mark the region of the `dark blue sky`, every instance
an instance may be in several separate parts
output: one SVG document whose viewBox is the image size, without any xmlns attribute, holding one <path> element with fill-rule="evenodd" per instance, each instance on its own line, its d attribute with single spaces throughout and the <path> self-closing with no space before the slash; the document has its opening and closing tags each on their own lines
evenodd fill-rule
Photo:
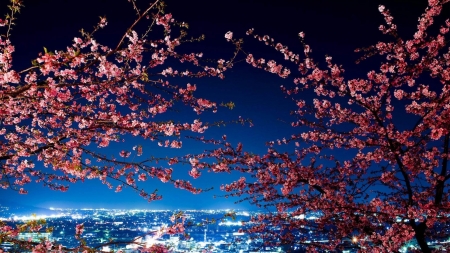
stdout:
<svg viewBox="0 0 450 253">
<path fill-rule="evenodd" d="M 427 1 L 385 0 L 316 0 L 312 1 L 292 0 L 237 0 L 217 1 L 195 0 L 166 0 L 167 12 L 172 14 L 177 20 L 189 23 L 191 36 L 206 35 L 206 40 L 190 46 L 191 51 L 203 52 L 206 58 L 227 58 L 233 53 L 233 46 L 225 41 L 224 34 L 228 31 L 233 31 L 236 37 L 245 37 L 244 48 L 260 57 L 273 57 L 281 63 L 281 57 L 268 47 L 264 47 L 244 34 L 251 27 L 259 34 L 267 34 L 298 52 L 302 51 L 297 35 L 301 31 L 306 32 L 306 43 L 311 46 L 316 61 L 323 61 L 325 53 L 331 55 L 335 63 L 342 64 L 346 70 L 346 78 L 365 77 L 367 70 L 377 67 L 369 62 L 359 66 L 354 64 L 359 55 L 352 52 L 355 48 L 372 45 L 381 40 L 387 41 L 391 39 L 378 31 L 378 26 L 384 23 L 377 5 L 383 4 L 390 9 L 401 36 L 412 36 L 419 16 L 425 8 Z M 204 121 L 226 120 L 235 119 L 239 116 L 253 119 L 254 127 L 234 125 L 208 130 L 207 135 L 218 138 L 225 133 L 233 143 L 242 142 L 246 150 L 261 154 L 267 150 L 264 142 L 290 136 L 296 129 L 290 128 L 290 110 L 295 108 L 292 100 L 286 99 L 279 89 L 279 85 L 290 85 L 291 79 L 283 80 L 271 74 L 252 68 L 243 62 L 226 72 L 224 80 L 212 78 L 178 80 L 180 85 L 188 82 L 197 84 L 197 96 L 210 99 L 218 103 L 232 101 L 236 104 L 236 109 L 230 110 L 220 107 L 217 114 L 207 113 L 198 116 Z M 98 20 L 98 16 L 106 15 L 109 25 L 98 33 L 97 40 L 101 43 L 114 45 L 134 19 L 134 14 L 130 4 L 125 0 L 81 0 L 75 1 L 47 0 L 25 1 L 25 7 L 21 12 L 12 33 L 12 40 L 16 48 L 13 65 L 17 71 L 26 68 L 44 46 L 52 50 L 65 49 L 79 33 L 80 28 L 90 29 Z M 155 180 L 145 182 L 145 188 L 150 192 L 157 188 L 164 197 L 162 201 L 148 203 L 128 188 L 117 194 L 96 180 L 70 186 L 69 192 L 62 193 L 49 190 L 40 185 L 28 185 L 29 195 L 22 195 L 10 190 L 0 190 L 0 198 L 43 207 L 85 207 L 169 209 L 183 208 L 249 208 L 246 204 L 234 205 L 232 199 L 212 199 L 213 194 L 220 194 L 218 186 L 242 175 L 204 174 L 192 182 L 197 186 L 208 188 L 214 186 L 216 190 L 196 195 L 172 187 Z M 125 145 L 143 144 L 144 155 L 167 156 L 178 154 L 201 152 L 205 147 L 195 143 L 186 142 L 182 150 L 158 148 L 155 142 L 130 139 Z M 171 115 L 175 121 L 190 121 L 199 117 L 183 107 L 181 113 Z M 187 178 L 189 167 L 175 166 L 174 177 Z M 5 11 L 6 1 L 1 1 L 0 10 L 2 15 Z M 139 0 L 138 4 L 146 7 L 148 0 Z M 113 145 L 109 152 L 118 152 L 119 147 Z"/>
</svg>

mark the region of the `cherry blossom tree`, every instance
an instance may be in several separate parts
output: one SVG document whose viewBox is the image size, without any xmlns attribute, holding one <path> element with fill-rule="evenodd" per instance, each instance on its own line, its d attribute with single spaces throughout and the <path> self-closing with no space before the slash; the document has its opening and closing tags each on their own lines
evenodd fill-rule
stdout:
<svg viewBox="0 0 450 253">
<path fill-rule="evenodd" d="M 450 134 L 449 108 L 450 54 L 446 47 L 450 21 L 446 20 L 435 35 L 428 34 L 430 26 L 449 0 L 429 0 L 427 9 L 420 18 L 417 32 L 408 41 L 399 37 L 392 16 L 384 6 L 378 7 L 387 24 L 379 27 L 380 31 L 394 36 L 395 42 L 379 42 L 373 46 L 356 50 L 363 53 L 361 60 L 378 55 L 384 57 L 379 69 L 370 71 L 363 78 L 343 79 L 344 68 L 332 62 L 331 56 L 325 56 L 325 68 L 312 58 L 310 46 L 304 42 L 305 33 L 298 34 L 304 49 L 302 57 L 268 36 L 256 35 L 252 29 L 246 33 L 280 52 L 288 63 L 284 66 L 272 60 L 257 57 L 242 48 L 242 40 L 236 40 L 230 31 L 224 37 L 245 54 L 247 63 L 284 78 L 290 78 L 293 72 L 289 64 L 300 71 L 292 87 L 280 87 L 295 102 L 297 119 L 292 124 L 296 132 L 279 140 L 268 142 L 268 153 L 260 155 L 245 150 L 242 144 L 232 145 L 224 135 L 221 140 L 198 139 L 221 147 L 201 154 L 172 158 L 170 164 L 186 162 L 191 165 L 190 177 L 197 178 L 203 169 L 218 172 L 242 171 L 245 176 L 221 188 L 231 196 L 238 196 L 270 211 L 252 218 L 245 226 L 245 231 L 264 239 L 266 244 L 287 245 L 304 245 L 309 251 L 336 250 L 351 247 L 363 252 L 396 252 L 413 240 L 421 252 L 431 252 L 434 246 L 449 250 L 448 244 L 431 244 L 447 240 L 450 220 L 448 153 Z M 67 184 L 90 179 L 99 179 L 111 189 L 117 181 L 116 192 L 124 186 L 133 188 L 150 202 L 162 197 L 138 187 L 137 181 L 144 181 L 151 177 L 195 193 L 202 192 L 186 180 L 173 179 L 170 167 L 153 166 L 151 159 L 142 158 L 145 151 L 141 145 L 119 152 L 120 159 L 109 156 L 105 149 L 131 136 L 159 142 L 160 146 L 178 148 L 182 145 L 181 132 L 203 133 L 208 128 L 207 124 L 195 119 L 190 122 L 179 123 L 154 120 L 158 115 L 166 113 L 180 102 L 199 113 L 217 108 L 216 104 L 204 98 L 193 97 L 197 86 L 192 84 L 176 85 L 169 82 L 169 77 L 182 76 L 197 77 L 216 76 L 221 78 L 231 63 L 220 59 L 214 67 L 200 65 L 201 53 L 177 54 L 178 45 L 192 40 L 186 39 L 186 24 L 164 13 L 163 4 L 157 0 L 142 11 L 131 1 L 137 17 L 114 47 L 101 44 L 95 38 L 97 31 L 107 26 L 107 19 L 103 17 L 92 31 L 84 31 L 64 50 L 50 51 L 45 48 L 26 70 L 13 69 L 14 36 L 10 34 L 22 4 L 21 0 L 11 0 L 10 11 L 0 22 L 2 32 L 0 38 L 0 135 L 1 186 L 26 194 L 26 185 L 34 181 L 56 190 L 67 191 Z M 0 223 L 0 240 L 18 243 L 14 236 L 23 231 L 39 231 L 45 226 L 43 221 L 33 221 L 16 228 Z M 81 251 L 90 249 L 81 241 L 78 249 L 66 249 L 51 242 L 23 244 L 35 252 L 51 250 Z M 169 60 L 190 64 L 199 71 L 181 71 L 166 65 Z M 177 216 L 180 221 L 166 230 L 170 233 L 184 233 L 183 218 Z M 148 35 L 159 27 L 163 31 L 160 40 Z M 148 29 L 139 32 L 137 23 L 149 22 Z M 168 251 L 163 247 L 155 246 L 141 251 Z M 76 226 L 77 238 L 83 233 L 83 224 Z M 305 98 L 305 92 L 314 92 L 315 98 Z"/>
<path fill-rule="evenodd" d="M 167 112 L 180 103 L 192 108 L 198 114 L 207 111 L 217 111 L 217 106 L 214 102 L 193 96 L 197 85 L 188 83 L 181 86 L 169 83 L 168 77 L 193 77 L 216 76 L 222 78 L 226 67 L 221 59 L 216 67 L 203 66 L 199 63 L 202 53 L 179 54 L 175 51 L 180 44 L 202 39 L 186 39 L 187 24 L 174 20 L 170 14 L 164 14 L 163 3 L 156 1 L 143 11 L 138 9 L 135 2 L 131 1 L 138 17 L 114 48 L 103 45 L 94 38 L 95 33 L 107 25 L 107 19 L 102 17 L 92 32 L 81 30 L 81 37 L 75 37 L 72 44 L 65 49 L 51 52 L 45 48 L 26 70 L 13 69 L 13 53 L 15 49 L 11 35 L 12 27 L 23 1 L 11 0 L 10 12 L 0 23 L 6 33 L 1 36 L 0 74 L 1 94 L 1 140 L 0 159 L 2 167 L 1 180 L 3 188 L 16 188 L 22 193 L 26 193 L 24 186 L 34 180 L 56 190 L 66 191 L 68 187 L 61 183 L 97 178 L 109 186 L 108 178 L 121 181 L 123 185 L 134 187 L 137 180 L 145 181 L 150 176 L 165 182 L 169 181 L 180 187 L 197 192 L 188 182 L 172 181 L 171 170 L 146 166 L 147 160 L 129 162 L 107 155 L 105 150 L 111 143 L 124 141 L 124 135 L 134 136 L 158 142 L 159 146 L 181 149 L 180 131 L 202 133 L 209 127 L 198 119 L 183 123 L 155 120 L 156 116 Z M 164 65 L 171 59 L 197 67 L 198 71 L 180 71 Z M 116 157 L 128 158 L 132 156 L 139 157 L 144 153 L 142 146 L 136 146 L 132 149 L 119 152 Z M 150 39 L 148 35 L 157 26 L 161 26 L 162 39 Z M 137 24 L 145 21 L 150 22 L 149 28 L 141 33 L 133 30 Z M 157 195 L 142 194 L 149 200 L 159 199 Z M 37 163 L 43 165 L 46 169 L 37 169 Z M 171 30 L 178 29 L 178 34 Z"/>
<path fill-rule="evenodd" d="M 298 33 L 305 52 L 297 54 L 267 35 L 259 36 L 251 28 L 247 34 L 280 52 L 287 62 L 284 66 L 272 60 L 259 58 L 242 48 L 242 40 L 234 39 L 231 31 L 224 37 L 245 53 L 247 63 L 284 78 L 291 78 L 294 72 L 290 66 L 300 71 L 291 87 L 281 86 L 282 91 L 297 105 L 292 126 L 296 132 L 279 140 L 268 142 L 268 153 L 257 155 L 245 150 L 242 144 L 234 145 L 224 139 L 207 141 L 222 146 L 203 155 L 191 157 L 192 171 L 207 169 L 219 172 L 237 170 L 250 175 L 221 187 L 230 196 L 237 196 L 271 212 L 255 216 L 246 225 L 244 231 L 264 239 L 267 244 L 304 246 L 310 252 L 328 250 L 332 251 L 353 248 L 361 252 L 398 252 L 407 244 L 413 242 L 421 252 L 449 250 L 448 241 L 450 225 L 450 206 L 448 161 L 450 133 L 450 56 L 447 36 L 450 26 L 448 19 L 433 33 L 430 28 L 448 0 L 429 0 L 426 10 L 419 19 L 417 29 L 412 38 L 405 40 L 399 36 L 391 14 L 383 5 L 378 6 L 386 24 L 379 27 L 380 32 L 393 36 L 394 42 L 379 42 L 374 46 L 354 50 L 364 54 L 357 63 L 370 57 L 381 57 L 381 65 L 360 78 L 344 79 L 344 67 L 334 64 L 331 56 L 326 56 L 322 66 L 312 58 L 310 46 L 304 42 L 304 32 Z M 211 164 L 202 159 L 216 158 L 218 162 Z"/>
<path fill-rule="evenodd" d="M 183 43 L 199 41 L 203 38 L 186 38 L 188 24 L 174 20 L 172 15 L 164 12 L 164 3 L 159 0 L 149 4 L 144 10 L 140 10 L 134 0 L 129 1 L 137 16 L 114 47 L 109 47 L 94 38 L 100 29 L 107 29 L 107 18 L 102 16 L 92 31 L 81 30 L 81 35 L 74 38 L 71 44 L 61 50 L 51 51 L 44 47 L 44 51 L 39 53 L 28 68 L 20 70 L 14 68 L 14 45 L 13 26 L 23 5 L 22 0 L 10 0 L 9 10 L 4 19 L 0 19 L 0 118 L 0 186 L 5 189 L 14 189 L 23 194 L 27 194 L 26 185 L 37 182 L 55 190 L 68 191 L 68 183 L 99 179 L 109 187 L 121 192 L 123 186 L 132 188 L 149 201 L 157 200 L 162 197 L 155 192 L 151 193 L 138 186 L 137 182 L 154 178 L 164 182 L 172 183 L 175 187 L 198 193 L 203 190 L 194 187 L 189 181 L 173 178 L 170 166 L 154 165 L 152 158 L 143 158 L 145 151 L 141 145 L 119 152 L 113 157 L 107 149 L 111 144 L 124 142 L 126 138 L 137 138 L 158 142 L 159 146 L 170 148 L 182 148 L 181 132 L 203 133 L 209 125 L 195 118 L 188 122 L 177 123 L 172 120 L 158 120 L 158 116 L 182 105 L 200 114 L 205 111 L 217 111 L 217 105 L 208 99 L 195 97 L 196 85 L 187 83 L 180 85 L 169 82 L 172 77 L 224 77 L 223 72 L 228 68 L 223 59 L 209 66 L 201 62 L 202 53 L 177 53 L 178 47 Z M 22 231 L 39 231 L 45 226 L 39 222 L 14 228 L 0 223 L 0 240 L 16 242 L 15 236 Z M 44 244 L 29 245 L 36 252 L 59 248 L 48 242 Z M 188 64 L 190 70 L 181 71 L 169 66 L 167 62 L 178 62 L 178 66 Z M 78 237 L 84 231 L 81 224 L 76 228 Z M 142 32 L 138 29 L 145 21 L 149 24 Z M 167 228 L 168 232 L 179 232 L 176 228 Z"/>
</svg>

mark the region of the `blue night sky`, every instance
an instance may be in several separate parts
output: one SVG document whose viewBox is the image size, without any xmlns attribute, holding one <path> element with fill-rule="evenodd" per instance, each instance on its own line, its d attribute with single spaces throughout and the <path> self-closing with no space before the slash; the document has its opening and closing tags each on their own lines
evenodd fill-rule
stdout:
<svg viewBox="0 0 450 253">
<path fill-rule="evenodd" d="M 352 52 L 355 48 L 369 46 L 381 40 L 391 41 L 378 30 L 378 26 L 384 23 L 382 16 L 378 11 L 378 5 L 383 4 L 390 10 L 402 36 L 412 36 L 417 24 L 417 19 L 426 7 L 427 1 L 385 0 L 316 0 L 312 1 L 294 0 L 229 0 L 225 1 L 189 0 L 167 0 L 167 13 L 172 13 L 175 19 L 189 23 L 190 27 L 189 35 L 196 36 L 205 34 L 207 40 L 187 46 L 190 51 L 203 52 L 205 58 L 229 58 L 233 53 L 233 46 L 225 41 L 224 34 L 233 30 L 235 38 L 245 38 L 244 48 L 258 57 L 272 58 L 283 64 L 281 55 L 271 48 L 263 46 L 244 33 L 250 28 L 254 28 L 256 34 L 269 35 L 299 54 L 303 51 L 296 34 L 301 31 L 305 32 L 306 43 L 310 45 L 316 62 L 322 62 L 325 54 L 331 55 L 335 63 L 342 64 L 346 70 L 346 78 L 365 77 L 368 70 L 377 67 L 369 62 L 358 66 L 354 62 L 360 55 Z M 233 144 L 242 142 L 245 150 L 261 155 L 268 149 L 264 142 L 289 137 L 298 130 L 291 127 L 290 122 L 295 119 L 289 114 L 296 106 L 290 99 L 285 99 L 278 86 L 292 84 L 291 78 L 284 80 L 272 74 L 253 68 L 242 61 L 224 74 L 226 78 L 179 79 L 175 80 L 181 86 L 187 83 L 197 84 L 196 96 L 206 98 L 218 103 L 233 101 L 236 106 L 232 111 L 221 106 L 216 114 L 209 112 L 197 116 L 190 108 L 180 107 L 180 111 L 154 118 L 160 120 L 171 118 L 177 121 L 191 122 L 197 118 L 208 122 L 236 119 L 240 116 L 253 119 L 254 127 L 229 124 L 225 127 L 210 128 L 204 136 L 219 138 L 225 133 Z M 24 1 L 25 7 L 18 17 L 12 35 L 12 42 L 16 47 L 13 64 L 16 70 L 26 69 L 44 46 L 50 50 L 65 49 L 79 33 L 80 28 L 88 29 L 95 25 L 99 16 L 107 16 L 109 25 L 95 36 L 100 43 L 115 45 L 136 16 L 127 0 L 81 0 L 73 1 L 48 0 L 36 1 Z M 116 193 L 100 183 L 98 179 L 77 184 L 71 184 L 68 192 L 64 193 L 52 191 L 40 185 L 27 185 L 28 195 L 21 195 L 11 190 L 0 190 L 0 199 L 43 207 L 65 207 L 173 209 L 250 208 L 248 204 L 233 204 L 238 199 L 213 198 L 213 194 L 220 195 L 219 186 L 243 175 L 236 174 L 214 174 L 204 172 L 199 179 L 191 180 L 195 186 L 206 188 L 214 187 L 214 190 L 197 195 L 181 190 L 155 180 L 146 180 L 144 187 L 150 192 L 157 188 L 164 200 L 148 203 L 136 193 L 126 188 L 120 193 Z M 138 143 L 144 146 L 144 155 L 162 157 L 201 152 L 204 148 L 214 148 L 195 142 L 183 141 L 183 148 L 179 150 L 158 147 L 156 142 L 130 138 L 123 144 L 130 148 Z M 190 166 L 174 166 L 174 177 L 187 178 Z M 106 152 L 118 153 L 123 146 L 113 145 Z M 5 1 L 1 1 L 0 14 L 6 13 Z M 138 0 L 138 5 L 147 6 L 148 0 Z M 305 97 L 312 96 L 306 92 Z"/>
</svg>

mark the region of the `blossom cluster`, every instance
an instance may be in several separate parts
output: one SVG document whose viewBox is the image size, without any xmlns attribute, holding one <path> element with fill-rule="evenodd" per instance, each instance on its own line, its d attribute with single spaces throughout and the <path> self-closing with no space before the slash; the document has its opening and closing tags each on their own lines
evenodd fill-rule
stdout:
<svg viewBox="0 0 450 253">
<path fill-rule="evenodd" d="M 217 67 L 201 66 L 199 59 L 204 55 L 200 52 L 178 54 L 178 48 L 185 40 L 187 25 L 174 19 L 171 14 L 164 12 L 164 4 L 158 0 L 142 11 L 137 8 L 134 1 L 130 1 L 138 15 L 136 19 L 125 32 L 115 47 L 107 46 L 95 38 L 97 29 L 108 29 L 107 18 L 102 16 L 92 32 L 81 31 L 81 36 L 74 37 L 73 42 L 64 49 L 51 51 L 44 47 L 44 51 L 39 53 L 30 67 L 24 70 L 13 69 L 13 55 L 15 48 L 10 32 L 13 18 L 23 6 L 20 0 L 13 0 L 5 19 L 0 19 L 0 120 L 1 188 L 17 189 L 21 194 L 27 194 L 27 185 L 34 182 L 59 191 L 67 191 L 70 183 L 96 179 L 117 192 L 128 186 L 148 201 L 158 200 L 162 197 L 156 192 L 147 192 L 139 183 L 153 178 L 194 193 L 202 192 L 189 182 L 172 178 L 172 168 L 165 166 L 154 166 L 158 160 L 142 158 L 146 148 L 141 144 L 128 149 L 126 145 L 114 156 L 104 149 L 115 143 L 122 143 L 126 136 L 136 137 L 143 141 L 155 141 L 154 145 L 180 149 L 183 143 L 181 133 L 203 134 L 208 128 L 208 124 L 197 119 L 179 123 L 161 120 L 159 116 L 183 105 L 199 114 L 208 111 L 216 112 L 217 104 L 206 98 L 195 96 L 196 84 L 172 84 L 169 77 L 222 77 L 228 66 L 221 64 Z M 18 231 L 2 225 L 0 229 L 0 238 L 13 240 Z M 179 71 L 167 65 L 170 59 L 189 66 L 186 71 Z M 40 244 L 34 247 L 35 252 L 56 249 L 54 245 Z M 83 225 L 77 225 L 75 236 L 79 239 L 83 231 Z M 148 30 L 140 31 L 138 24 L 149 22 Z M 162 31 L 161 36 L 147 36 L 150 31 Z M 165 251 L 157 247 L 150 250 Z"/>
<path fill-rule="evenodd" d="M 397 252 L 409 241 L 415 239 L 421 252 L 432 252 L 427 242 L 431 240 L 445 241 L 450 207 L 450 196 L 448 192 L 450 175 L 447 169 L 450 134 L 449 124 L 450 114 L 450 94 L 448 85 L 450 80 L 450 52 L 447 46 L 450 21 L 446 20 L 434 37 L 427 32 L 447 1 L 429 0 L 425 12 L 419 19 L 417 30 L 412 39 L 406 40 L 399 37 L 392 15 L 385 6 L 378 6 L 386 24 L 378 27 L 383 34 L 389 34 L 395 38 L 395 42 L 379 42 L 374 46 L 354 51 L 365 53 L 358 62 L 374 55 L 382 55 L 387 59 L 380 64 L 380 68 L 369 71 L 366 77 L 349 79 L 344 78 L 344 68 L 332 62 L 332 56 L 325 56 L 325 68 L 319 66 L 311 56 L 311 47 L 305 43 L 305 32 L 298 33 L 303 47 L 303 57 L 290 51 L 287 46 L 276 42 L 269 35 L 257 35 L 252 28 L 246 33 L 284 55 L 287 65 L 281 65 L 272 60 L 258 58 L 245 49 L 246 63 L 284 78 L 294 73 L 289 66 L 299 71 L 291 87 L 281 86 L 281 90 L 296 103 L 296 119 L 291 125 L 300 131 L 280 140 L 268 142 L 269 148 L 265 155 L 257 155 L 233 148 L 225 139 L 217 144 L 223 146 L 193 160 L 193 168 L 214 170 L 215 165 L 202 162 L 200 158 L 214 158 L 232 169 L 252 175 L 252 180 L 240 179 L 221 187 L 230 196 L 240 196 L 260 207 L 275 208 L 276 212 L 253 218 L 244 231 L 266 239 L 268 244 L 292 243 L 303 244 L 311 252 L 341 250 L 348 240 L 361 252 Z M 300 96 L 302 91 L 312 90 L 316 96 L 309 98 Z M 302 228 L 309 228 L 309 237 L 296 234 Z M 424 85 L 421 78 L 428 72 L 432 81 Z M 237 43 L 229 31 L 224 37 L 229 41 Z M 316 236 L 325 239 L 326 243 L 310 240 Z M 280 148 L 284 152 L 278 152 L 274 145 L 285 146 Z M 440 244 L 441 250 L 449 248 L 446 244 Z M 304 218 L 312 215 L 316 216 L 313 220 Z M 281 235 L 275 231 L 284 231 Z"/>
</svg>

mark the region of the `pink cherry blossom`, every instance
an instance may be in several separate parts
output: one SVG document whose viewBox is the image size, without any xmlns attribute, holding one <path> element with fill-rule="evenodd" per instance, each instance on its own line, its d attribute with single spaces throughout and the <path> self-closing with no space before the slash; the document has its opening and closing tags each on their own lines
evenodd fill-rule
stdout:
<svg viewBox="0 0 450 253">
<path fill-rule="evenodd" d="M 218 60 L 218 68 L 199 65 L 199 60 L 204 54 L 200 52 L 178 53 L 178 47 L 185 42 L 179 35 L 181 23 L 175 20 L 170 13 L 163 14 L 163 6 L 161 0 L 156 0 L 143 10 L 136 9 L 139 13 L 135 20 L 122 20 L 130 25 L 116 41 L 96 39 L 99 28 L 107 29 L 108 22 L 106 16 L 101 18 L 91 31 L 85 31 L 66 46 L 54 52 L 45 48 L 40 52 L 36 52 L 32 64 L 24 70 L 15 69 L 13 63 L 15 48 L 9 33 L 19 10 L 24 7 L 21 0 L 15 0 L 10 3 L 11 7 L 1 9 L 9 12 L 4 19 L 0 19 L 0 94 L 0 134 L 1 140 L 0 151 L 2 188 L 16 190 L 21 194 L 27 194 L 28 185 L 35 182 L 51 189 L 64 192 L 69 190 L 69 184 L 87 180 L 99 180 L 107 187 L 119 192 L 125 187 L 129 187 L 149 202 L 162 199 L 156 192 L 147 193 L 143 182 L 152 178 L 196 194 L 203 191 L 189 182 L 172 178 L 174 169 L 157 165 L 159 160 L 143 153 L 159 146 L 183 149 L 184 132 L 196 136 L 208 130 L 209 124 L 193 118 L 182 121 L 162 121 L 156 117 L 173 109 L 193 110 L 198 114 L 209 111 L 216 112 L 217 106 L 215 102 L 196 95 L 197 85 L 179 82 L 175 84 L 170 83 L 172 77 L 224 77 L 224 72 L 232 66 L 233 61 Z M 2 223 L 0 230 L 2 241 L 15 242 L 17 233 L 9 230 Z M 55 247 L 50 241 L 28 247 L 35 252 L 55 251 Z M 138 138 L 151 146 L 148 150 L 141 145 L 131 145 L 128 138 Z M 174 61 L 179 62 L 178 67 L 187 63 L 190 68 L 179 70 L 167 64 Z M 76 236 L 79 240 L 83 229 L 83 224 L 76 226 Z M 177 158 L 167 158 L 169 166 L 182 162 Z M 111 152 L 109 148 L 114 143 L 119 144 L 122 150 Z M 198 170 L 188 173 L 194 177 L 198 177 L 202 168 L 198 163 Z M 162 26 L 164 31 L 148 29 L 154 24 Z M 172 231 L 177 233 L 185 231 L 181 226 Z M 219 165 L 221 171 L 227 166 Z"/>
<path fill-rule="evenodd" d="M 225 36 L 225 37 L 228 41 L 232 40 L 233 36 L 233 33 L 230 31 L 226 33 Z"/>
<path fill-rule="evenodd" d="M 254 217 L 244 231 L 261 238 L 276 238 L 266 243 L 276 245 L 281 241 L 285 243 L 306 243 L 316 235 L 325 238 L 323 242 L 308 243 L 308 252 L 339 251 L 348 240 L 361 252 L 397 252 L 411 240 L 415 240 L 420 252 L 432 252 L 430 244 L 434 239 L 442 251 L 450 248 L 443 242 L 447 235 L 436 227 L 445 227 L 450 216 L 448 186 L 449 172 L 447 168 L 450 137 L 449 124 L 450 76 L 447 72 L 450 56 L 443 39 L 450 24 L 448 20 L 435 33 L 427 30 L 448 1 L 429 0 L 428 7 L 420 18 L 416 33 L 407 41 L 399 37 L 393 17 L 384 5 L 378 7 L 385 23 L 378 28 L 381 32 L 395 37 L 395 42 L 379 42 L 370 47 L 354 51 L 364 53 L 358 62 L 375 55 L 383 55 L 385 60 L 378 67 L 368 72 L 366 78 L 344 78 L 344 68 L 332 62 L 332 56 L 325 56 L 325 65 L 317 64 L 310 55 L 311 47 L 304 42 L 304 32 L 299 33 L 303 47 L 304 58 L 294 57 L 283 44 L 271 40 L 271 36 L 251 33 L 254 38 L 284 55 L 286 62 L 281 65 L 273 60 L 259 59 L 248 49 L 243 50 L 248 64 L 283 77 L 299 71 L 293 78 L 294 84 L 290 87 L 283 85 L 281 89 L 289 99 L 296 101 L 296 118 L 291 124 L 298 131 L 290 136 L 267 142 L 269 151 L 263 155 L 254 155 L 240 147 L 234 152 L 225 139 L 217 144 L 222 146 L 204 156 L 215 158 L 230 169 L 250 174 L 253 181 L 245 184 L 240 179 L 220 187 L 230 196 L 240 196 L 259 207 L 274 207 L 275 212 Z M 202 163 L 204 167 L 220 173 L 219 164 Z M 303 237 L 293 232 L 308 226 L 309 237 Z M 424 84 L 418 76 L 426 72 L 433 80 Z M 314 96 L 306 99 L 298 94 L 313 91 Z M 301 217 L 315 216 L 312 221 Z M 274 147 L 275 143 L 281 146 L 278 152 Z M 281 235 L 275 231 L 285 231 Z"/>
</svg>

